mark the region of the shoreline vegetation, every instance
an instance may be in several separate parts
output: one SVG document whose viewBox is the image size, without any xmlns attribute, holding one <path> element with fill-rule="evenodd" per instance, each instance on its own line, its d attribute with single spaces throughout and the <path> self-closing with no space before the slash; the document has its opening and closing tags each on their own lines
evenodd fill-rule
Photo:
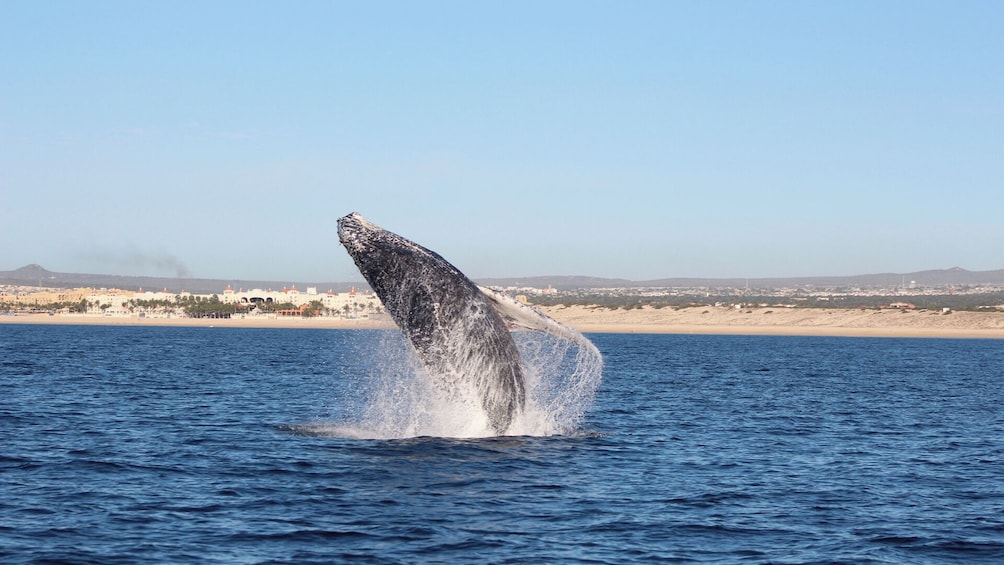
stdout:
<svg viewBox="0 0 1004 565">
<path fill-rule="evenodd" d="M 916 309 L 804 308 L 752 307 L 748 308 L 701 306 L 682 308 L 652 308 L 613 309 L 596 306 L 574 305 L 570 306 L 548 306 L 539 308 L 557 320 L 584 333 L 697 334 L 805 336 L 870 337 L 985 338 L 1004 339 L 1004 312 L 994 311 L 979 312 Z M 65 313 L 19 314 L 0 315 L 0 324 L 44 324 L 262 328 L 341 329 L 395 329 L 394 324 L 386 314 L 355 318 L 328 316 L 303 317 L 257 316 L 222 318 L 203 318 Z"/>
</svg>

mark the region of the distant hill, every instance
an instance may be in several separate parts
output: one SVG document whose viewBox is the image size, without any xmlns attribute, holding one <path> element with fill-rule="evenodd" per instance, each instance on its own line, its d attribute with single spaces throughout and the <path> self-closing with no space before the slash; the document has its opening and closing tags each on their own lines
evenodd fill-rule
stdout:
<svg viewBox="0 0 1004 565">
<path fill-rule="evenodd" d="M 605 278 L 581 276 L 533 276 L 535 277 L 511 278 L 493 278 L 477 279 L 477 283 L 483 286 L 500 287 L 525 287 L 544 288 L 551 287 L 564 290 L 568 289 L 591 288 L 623 288 L 637 286 L 637 282 L 626 279 Z"/>
<path fill-rule="evenodd" d="M 540 276 L 516 278 L 488 278 L 475 281 L 484 286 L 553 288 L 562 290 L 577 289 L 661 287 L 738 287 L 765 288 L 820 286 L 894 287 L 915 281 L 918 286 L 969 285 L 981 284 L 1004 285 L 1004 269 L 989 271 L 970 271 L 956 267 L 948 269 L 923 271 L 908 273 L 889 273 L 864 275 L 778 278 L 671 278 L 642 281 L 633 281 L 626 279 L 577 276 Z M 302 290 L 309 286 L 315 287 L 322 292 L 330 289 L 342 293 L 353 287 L 367 288 L 365 284 L 346 282 L 263 281 L 188 278 L 62 273 L 50 271 L 35 263 L 12 271 L 0 271 L 0 284 L 26 285 L 59 288 L 83 287 L 158 290 L 166 288 L 171 293 L 186 291 L 199 294 L 222 293 L 228 284 L 235 289 L 278 289 L 294 285 Z"/>
<path fill-rule="evenodd" d="M 231 280 L 192 278 L 137 276 L 94 274 L 62 273 L 49 271 L 37 264 L 31 264 L 12 271 L 0 271 L 0 284 L 38 286 L 56 288 L 74 288 L 79 287 L 102 288 L 116 288 L 128 290 L 136 290 L 140 289 L 156 291 L 166 289 L 171 293 L 190 292 L 196 294 L 220 294 L 230 284 L 235 290 L 259 288 L 264 289 L 278 289 L 295 285 L 298 289 L 303 290 L 309 286 L 316 287 L 321 293 L 330 289 L 336 292 L 344 292 L 353 287 L 366 286 L 355 283 L 341 282 L 309 283 L 302 281 L 256 281 L 235 279 Z"/>
<path fill-rule="evenodd" d="M 751 288 L 784 288 L 812 286 L 827 287 L 837 286 L 868 287 L 893 287 L 914 282 L 919 286 L 970 285 L 981 284 L 1004 285 L 1004 269 L 989 271 L 970 271 L 955 267 L 949 269 L 920 271 L 908 273 L 890 273 L 847 276 L 792 277 L 784 278 L 671 278 L 640 281 L 574 276 L 540 276 L 536 277 L 485 279 L 477 282 L 491 286 L 529 286 L 543 288 L 549 286 L 558 289 L 677 287 L 741 288 L 747 286 Z"/>
<path fill-rule="evenodd" d="M 997 285 L 1004 284 L 1004 269 L 988 271 L 970 271 L 957 267 L 948 269 L 919 271 L 908 273 L 889 273 L 843 276 L 798 277 L 784 278 L 718 279 L 662 279 L 637 283 L 641 286 L 672 287 L 685 286 L 711 286 L 744 287 L 748 283 L 750 287 L 767 288 L 816 286 L 826 287 L 839 286 L 874 287 L 893 287 L 914 282 L 919 286 L 968 285 L 988 284 Z"/>
</svg>

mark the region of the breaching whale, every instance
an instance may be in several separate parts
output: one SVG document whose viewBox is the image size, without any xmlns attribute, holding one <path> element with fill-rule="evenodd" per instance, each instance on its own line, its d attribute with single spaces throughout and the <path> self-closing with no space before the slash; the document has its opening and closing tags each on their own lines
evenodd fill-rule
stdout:
<svg viewBox="0 0 1004 565">
<path fill-rule="evenodd" d="M 492 430 L 498 435 L 505 434 L 511 423 L 524 409 L 526 393 L 520 354 L 506 322 L 552 334 L 563 339 L 584 340 L 579 334 L 532 308 L 521 305 L 503 294 L 479 287 L 440 255 L 396 234 L 374 225 L 357 213 L 352 213 L 338 220 L 338 238 L 431 374 L 445 390 L 455 390 L 463 383 L 473 383 Z"/>
</svg>

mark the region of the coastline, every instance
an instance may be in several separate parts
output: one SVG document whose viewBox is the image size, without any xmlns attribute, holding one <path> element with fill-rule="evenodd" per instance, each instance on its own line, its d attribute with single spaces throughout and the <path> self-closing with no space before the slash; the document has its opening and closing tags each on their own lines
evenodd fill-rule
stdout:
<svg viewBox="0 0 1004 565">
<path fill-rule="evenodd" d="M 320 329 L 392 329 L 396 327 L 390 319 L 351 319 L 327 317 L 306 318 L 294 317 L 201 318 L 165 317 L 112 316 L 84 314 L 19 314 L 0 316 L 0 324 L 87 325 L 91 326 L 202 327 Z"/>
<path fill-rule="evenodd" d="M 755 308 L 743 309 L 706 307 L 618 310 L 583 306 L 541 308 L 545 313 L 583 333 L 685 334 L 867 337 L 983 338 L 1004 339 L 1004 312 L 952 312 L 947 314 L 938 311 L 787 308 Z M 37 324 L 260 328 L 317 329 L 394 329 L 394 324 L 388 317 L 351 319 L 328 317 L 305 318 L 293 317 L 274 318 L 256 317 L 222 319 L 218 318 L 172 318 L 73 314 L 22 314 L 0 316 L 0 324 Z"/>
</svg>

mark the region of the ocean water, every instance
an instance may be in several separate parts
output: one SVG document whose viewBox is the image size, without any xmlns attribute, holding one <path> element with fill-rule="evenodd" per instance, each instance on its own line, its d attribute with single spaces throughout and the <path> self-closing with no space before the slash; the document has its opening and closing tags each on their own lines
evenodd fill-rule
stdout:
<svg viewBox="0 0 1004 565">
<path fill-rule="evenodd" d="M 650 335 L 590 335 L 606 360 L 594 401 L 588 394 L 567 400 L 586 403 L 569 411 L 575 424 L 556 434 L 491 438 L 400 437 L 365 438 L 368 425 L 381 413 L 394 421 L 394 405 L 383 406 L 388 373 L 408 374 L 391 332 L 295 330 L 0 325 L 0 563 L 439 563 L 474 562 L 618 563 L 647 561 L 693 563 L 1000 563 L 1004 561 L 1004 349 L 1002 341 Z"/>
</svg>

